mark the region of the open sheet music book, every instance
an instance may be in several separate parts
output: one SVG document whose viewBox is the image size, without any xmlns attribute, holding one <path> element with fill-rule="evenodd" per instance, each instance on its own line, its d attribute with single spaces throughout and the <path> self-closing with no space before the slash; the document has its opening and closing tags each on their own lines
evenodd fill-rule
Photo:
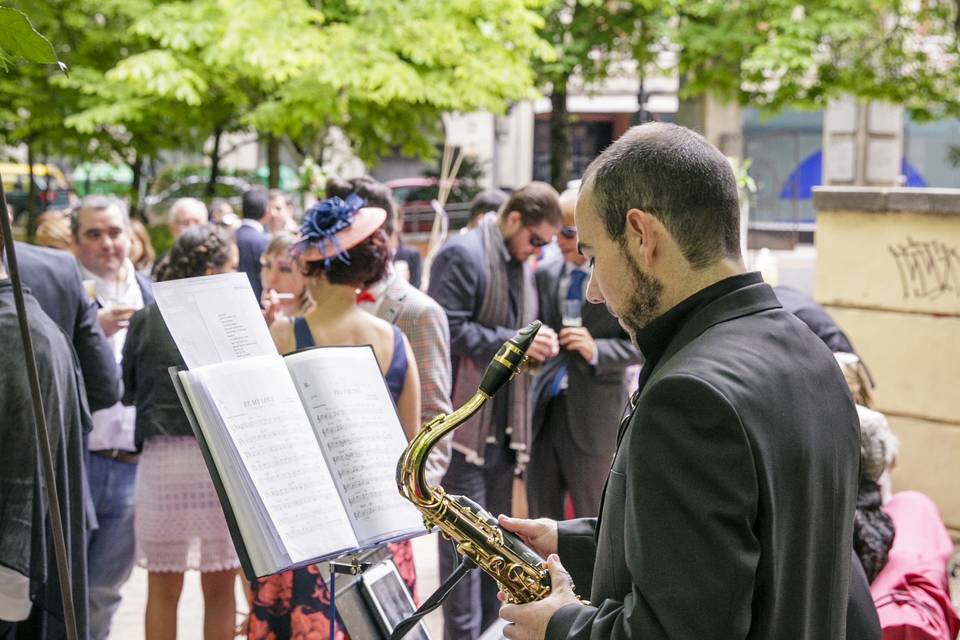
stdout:
<svg viewBox="0 0 960 640">
<path fill-rule="evenodd" d="M 247 577 L 253 578 L 316 562 L 425 532 L 419 512 L 400 496 L 395 481 L 396 464 L 407 442 L 374 352 L 370 346 L 320 347 L 299 351 L 284 357 L 277 355 L 244 274 L 227 274 L 156 284 L 156 293 L 161 312 L 190 369 L 174 372 L 174 382 L 201 445 Z"/>
</svg>

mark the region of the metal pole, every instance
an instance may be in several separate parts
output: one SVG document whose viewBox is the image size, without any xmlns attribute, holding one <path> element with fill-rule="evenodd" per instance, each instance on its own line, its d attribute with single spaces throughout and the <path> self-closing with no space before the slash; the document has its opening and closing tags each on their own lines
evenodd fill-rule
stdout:
<svg viewBox="0 0 960 640">
<path fill-rule="evenodd" d="M 48 427 L 46 421 L 36 361 L 26 313 L 12 230 L 2 182 L 0 178 L 0 224 L 3 230 L 4 243 L 24 350 L 28 378 L 31 390 L 33 409 L 38 432 L 37 439 L 48 502 L 64 614 L 64 622 L 68 640 L 78 640 L 76 617 L 73 600 L 71 575 L 57 490 L 53 458 Z"/>
</svg>

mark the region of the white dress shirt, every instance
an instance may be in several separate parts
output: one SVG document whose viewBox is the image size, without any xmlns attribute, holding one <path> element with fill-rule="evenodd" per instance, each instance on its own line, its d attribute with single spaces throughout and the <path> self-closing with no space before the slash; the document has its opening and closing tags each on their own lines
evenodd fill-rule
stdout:
<svg viewBox="0 0 960 640">
<path fill-rule="evenodd" d="M 134 432 L 136 412 L 134 407 L 128 407 L 119 402 L 112 406 L 92 413 L 93 427 L 88 439 L 88 450 L 95 451 L 118 449 L 131 452 L 135 450 Z M 94 281 L 97 294 L 97 300 L 101 307 L 127 307 L 139 310 L 144 307 L 143 296 L 135 277 L 135 268 L 128 259 L 121 269 L 121 276 L 117 279 L 102 278 L 80 265 L 83 277 Z M 122 328 L 107 339 L 113 349 L 118 369 L 122 358 L 122 351 L 127 332 L 127 328 Z"/>
</svg>

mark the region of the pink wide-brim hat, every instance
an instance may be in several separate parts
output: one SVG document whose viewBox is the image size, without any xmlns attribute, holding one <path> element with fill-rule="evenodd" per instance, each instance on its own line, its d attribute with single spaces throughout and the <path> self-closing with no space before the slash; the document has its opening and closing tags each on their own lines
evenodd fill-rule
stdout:
<svg viewBox="0 0 960 640">
<path fill-rule="evenodd" d="M 315 243 L 311 243 L 305 246 L 300 254 L 300 259 L 306 262 L 325 260 L 333 257 L 358 245 L 376 232 L 384 224 L 387 214 L 384 209 L 376 207 L 365 207 L 358 210 L 352 215 L 352 224 L 334 235 L 339 242 L 339 248 L 332 241 L 324 243 L 323 250 Z"/>
</svg>

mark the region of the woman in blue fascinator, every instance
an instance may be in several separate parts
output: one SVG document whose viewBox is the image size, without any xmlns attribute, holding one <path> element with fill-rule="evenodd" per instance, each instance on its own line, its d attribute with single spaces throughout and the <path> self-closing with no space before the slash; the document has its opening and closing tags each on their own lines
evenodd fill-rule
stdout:
<svg viewBox="0 0 960 640">
<path fill-rule="evenodd" d="M 299 259 L 314 306 L 304 317 L 280 318 L 271 326 L 272 336 L 280 354 L 316 345 L 372 345 L 408 439 L 419 430 L 420 405 L 420 383 L 415 360 L 406 338 L 398 328 L 360 309 L 356 303 L 357 291 L 383 279 L 389 256 L 388 239 L 381 227 L 386 217 L 384 209 L 367 207 L 361 198 L 352 194 L 345 199 L 334 197 L 318 203 L 306 212 L 298 237 L 290 251 Z M 319 566 L 311 566 L 271 576 L 253 583 L 253 597 L 247 633 L 250 640 L 267 640 L 271 638 L 329 638 L 329 593 Z M 401 576 L 415 598 L 415 573 L 411 545 L 408 541 L 386 545 Z M 336 634 L 336 640 L 349 638 L 339 625 Z"/>
</svg>

